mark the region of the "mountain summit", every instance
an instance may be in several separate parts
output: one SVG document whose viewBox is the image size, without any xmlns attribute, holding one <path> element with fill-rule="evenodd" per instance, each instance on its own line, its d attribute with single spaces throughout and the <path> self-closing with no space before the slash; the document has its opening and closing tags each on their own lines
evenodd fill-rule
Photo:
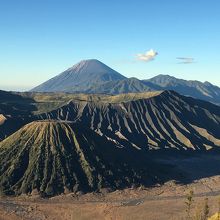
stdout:
<svg viewBox="0 0 220 220">
<path fill-rule="evenodd" d="M 91 59 L 87 60 L 83 60 L 60 74 L 38 86 L 31 90 L 37 92 L 86 92 L 90 87 L 107 82 L 111 81 L 115 81 L 122 80 L 126 78 L 122 75 L 109 67 L 103 63 L 95 59 Z"/>
<path fill-rule="evenodd" d="M 112 94 L 133 93 L 150 91 L 154 91 L 173 90 L 183 95 L 190 96 L 195 98 L 204 100 L 220 105 L 220 88 L 208 82 L 205 83 L 193 80 L 189 80 L 179 79 L 172 76 L 166 75 L 159 75 L 154 77 L 150 79 L 142 80 L 135 78 L 127 78 L 109 67 L 103 63 L 95 59 L 88 60 L 84 60 L 51 79 L 38 86 L 31 90 L 33 92 L 61 92 L 76 93 L 99 94 Z"/>
<path fill-rule="evenodd" d="M 199 81 L 193 80 L 189 80 L 179 79 L 172 76 L 166 75 L 158 75 L 148 80 L 144 80 L 145 83 L 150 83 L 159 87 L 160 87 L 160 90 L 173 90 L 179 93 L 184 95 L 193 97 L 211 102 L 212 102 L 219 105 L 220 103 L 220 88 L 206 81 L 204 83 Z"/>
</svg>

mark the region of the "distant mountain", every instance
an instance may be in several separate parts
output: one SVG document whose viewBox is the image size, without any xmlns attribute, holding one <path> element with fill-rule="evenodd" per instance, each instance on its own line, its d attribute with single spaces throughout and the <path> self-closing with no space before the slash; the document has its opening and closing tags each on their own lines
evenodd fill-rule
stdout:
<svg viewBox="0 0 220 220">
<path fill-rule="evenodd" d="M 106 65 L 99 61 L 94 59 L 89 60 L 84 60 L 51 79 L 36 87 L 30 90 L 36 92 L 85 92 L 92 87 L 102 84 L 102 83 L 116 81 L 120 80 L 124 80 L 126 77 L 115 71 Z"/>
<path fill-rule="evenodd" d="M 212 83 L 206 82 L 204 83 L 197 81 L 178 79 L 174 77 L 167 75 L 159 75 L 150 79 L 144 80 L 140 80 L 136 78 L 127 78 L 119 73 L 115 71 L 98 60 L 93 59 L 91 60 L 86 60 L 82 61 L 55 77 L 36 87 L 31 90 L 33 92 L 60 92 L 75 93 L 98 94 L 111 94 L 134 93 L 142 92 L 151 91 L 173 90 L 181 94 L 208 101 L 212 102 L 216 104 L 220 105 L 220 88 L 211 84 Z"/>
<path fill-rule="evenodd" d="M 116 81 L 111 81 L 98 85 L 92 87 L 86 91 L 87 93 L 102 94 L 117 94 L 130 93 L 134 93 L 150 91 L 155 90 L 153 89 L 147 85 L 147 83 L 141 81 L 136 78 L 129 78 L 125 79 Z"/>
<path fill-rule="evenodd" d="M 161 90 L 172 90 L 176 91 L 181 94 L 212 102 L 218 104 L 220 104 L 220 88 L 216 86 L 215 86 L 208 82 L 204 82 L 204 83 L 198 81 L 178 79 L 174 77 L 167 75 L 159 75 L 157 76 L 152 78 L 148 80 L 144 80 L 145 83 L 149 83 L 149 82 L 156 86 L 160 87 Z"/>
</svg>

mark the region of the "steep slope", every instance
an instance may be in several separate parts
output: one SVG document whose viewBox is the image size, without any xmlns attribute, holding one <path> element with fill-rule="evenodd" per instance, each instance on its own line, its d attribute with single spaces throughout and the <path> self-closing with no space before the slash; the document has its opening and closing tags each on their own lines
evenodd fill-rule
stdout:
<svg viewBox="0 0 220 220">
<path fill-rule="evenodd" d="M 85 92 L 89 93 L 93 93 L 100 94 L 98 93 L 105 94 L 117 94 L 130 93 L 134 93 L 150 91 L 154 90 L 145 83 L 135 78 L 128 78 L 130 79 L 126 79 L 117 81 L 112 81 L 98 85 L 92 87 Z"/>
<path fill-rule="evenodd" d="M 134 147 L 151 149 L 158 148 L 177 148 L 181 149 L 188 148 L 197 148 L 201 149 L 210 148 L 214 148 L 219 145 L 219 111 L 219 107 L 205 102 L 185 97 L 173 92 L 162 92 L 130 93 L 112 96 L 108 95 L 54 94 L 46 94 L 46 98 L 43 94 L 29 94 L 18 98 L 17 103 L 11 100 L 11 102 L 6 102 L 7 98 L 0 104 L 0 107 L 4 105 L 4 110 L 0 112 L 1 117 L 0 130 L 0 140 L 2 140 L 29 122 L 40 119 L 51 119 L 71 121 L 84 124 L 84 125 L 109 138 L 123 146 L 132 146 L 128 143 L 132 143 Z M 32 114 L 32 110 L 36 108 L 38 111 L 39 105 L 41 110 L 38 112 L 46 112 L 36 116 Z"/>
<path fill-rule="evenodd" d="M 76 93 L 99 94 L 116 94 L 140 92 L 150 91 L 169 90 L 173 90 L 181 94 L 199 99 L 205 100 L 220 105 L 220 88 L 211 84 L 212 83 L 206 82 L 204 83 L 197 81 L 178 79 L 174 77 L 167 75 L 159 75 L 150 79 L 145 80 L 141 80 L 134 78 L 127 78 L 99 61 L 94 59 L 89 60 L 84 60 L 51 79 L 36 87 L 31 90 L 33 92 L 59 92 Z"/>
<path fill-rule="evenodd" d="M 205 150 L 218 148 L 220 145 L 220 107 L 210 103 L 182 96 L 175 92 L 171 91 L 165 91 L 161 93 L 155 93 L 155 96 L 148 97 L 146 92 L 146 98 L 140 98 L 136 100 L 124 102 L 114 103 L 98 101 L 73 101 L 66 105 L 56 110 L 44 114 L 38 115 L 39 119 L 54 119 L 70 121 L 76 123 L 80 123 L 90 128 L 95 131 L 101 136 L 107 137 L 111 141 L 120 147 L 126 147 L 140 149 L 178 149 Z"/>
<path fill-rule="evenodd" d="M 187 181 L 183 173 L 178 171 L 178 167 L 163 163 L 161 159 L 166 153 L 177 156 L 177 152 L 190 154 L 194 153 L 220 150 L 220 107 L 211 103 L 183 96 L 173 91 L 161 91 L 157 92 L 136 93 L 110 96 L 77 95 L 75 99 L 56 109 L 43 114 L 27 116 L 20 124 L 25 123 L 26 125 L 0 142 L 0 192 L 4 194 L 17 195 L 24 193 L 38 194 L 49 196 L 71 192 L 83 192 L 100 191 L 104 189 L 117 189 L 142 185 L 147 186 L 157 183 L 162 183 L 168 180 Z M 1 129 L 6 125 L 15 126 L 9 117 L 1 116 L 2 122 Z"/>
<path fill-rule="evenodd" d="M 0 114 L 0 125 L 3 125 L 7 119 L 6 118 L 3 114 Z"/>
<path fill-rule="evenodd" d="M 211 84 L 212 83 L 206 82 L 202 83 L 202 82 L 190 80 L 189 81 L 181 79 L 178 79 L 174 77 L 167 75 L 159 75 L 157 76 L 152 78 L 148 80 L 144 80 L 143 82 L 148 83 L 150 82 L 152 85 L 159 86 L 161 91 L 162 90 L 173 90 L 181 94 L 208 101 L 218 104 L 220 104 L 220 88 Z"/>
<path fill-rule="evenodd" d="M 114 95 L 116 96 L 109 95 L 105 95 L 99 94 L 101 95 L 89 94 L 77 94 L 55 93 L 30 93 L 24 92 L 26 93 L 17 93 L 12 95 L 12 99 L 8 96 L 13 94 L 10 93 L 4 98 L 2 97 L 0 92 L 0 100 L 3 100 L 0 104 L 0 113 L 4 113 L 0 115 L 0 141 L 4 139 L 19 129 L 24 125 L 36 119 L 35 115 L 37 115 L 45 112 L 49 112 L 63 106 L 67 104 L 72 100 L 87 101 L 101 101 L 107 103 L 113 103 L 118 102 L 122 100 L 126 101 L 133 100 L 140 98 L 146 97 L 146 93 L 129 93 L 122 95 Z M 158 92 L 148 93 L 148 96 L 152 96 Z M 2 105 L 5 108 L 1 108 Z"/>
<path fill-rule="evenodd" d="M 137 151 L 125 150 L 118 148 L 105 138 L 100 136 L 88 129 L 83 128 L 79 125 L 76 126 L 62 122 L 52 121 L 37 121 L 27 125 L 0 143 L 0 191 L 4 194 L 19 195 L 23 193 L 36 193 L 48 196 L 64 193 L 81 191 L 86 192 L 100 190 L 103 188 L 117 189 L 128 186 L 153 183 L 155 181 L 154 172 L 157 168 L 152 164 L 154 171 L 149 172 L 150 166 L 147 165 L 147 160 L 142 160 L 141 154 Z"/>
<path fill-rule="evenodd" d="M 21 94 L 13 92 L 0 91 L 0 141 L 17 130 L 22 126 L 31 120 L 30 119 L 32 112 L 36 110 L 36 108 L 34 105 L 34 100 L 33 100 L 29 97 L 23 97 Z"/>
<path fill-rule="evenodd" d="M 35 108 L 32 104 L 33 102 L 32 98 L 24 97 L 14 92 L 8 92 L 0 90 L 0 114 L 8 115 L 13 116 L 23 116 L 30 115 L 32 110 L 33 112 Z"/>
<path fill-rule="evenodd" d="M 73 66 L 57 76 L 34 88 L 32 91 L 37 92 L 58 92 L 56 91 L 63 92 L 83 92 L 88 90 L 92 86 L 98 85 L 106 82 L 113 81 L 122 80 L 126 78 L 120 74 L 112 69 L 101 62 L 97 60 L 93 59 L 89 60 L 84 60 Z"/>
</svg>

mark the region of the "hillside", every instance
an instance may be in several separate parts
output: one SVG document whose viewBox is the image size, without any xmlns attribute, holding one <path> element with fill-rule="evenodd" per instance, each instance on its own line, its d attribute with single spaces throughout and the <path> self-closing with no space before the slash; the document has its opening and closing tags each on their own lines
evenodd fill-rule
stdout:
<svg viewBox="0 0 220 220">
<path fill-rule="evenodd" d="M 90 128 L 99 134 L 107 137 L 113 142 L 120 147 L 131 146 L 138 149 L 181 149 L 206 150 L 220 147 L 220 108 L 210 103 L 182 96 L 175 92 L 171 91 L 166 91 L 147 96 L 146 92 L 144 97 L 138 97 L 132 101 L 123 102 L 124 98 L 115 99 L 119 102 L 85 101 L 81 101 L 73 100 L 66 105 L 53 111 L 39 115 L 38 119 L 55 119 L 69 121 L 76 123 L 80 123 Z"/>
<path fill-rule="evenodd" d="M 12 135 L 0 143 L 0 189 L 1 193 L 9 195 L 18 195 L 25 193 L 39 194 L 49 196 L 64 193 L 82 191 L 80 192 L 98 191 L 102 189 L 118 189 L 134 185 L 147 185 L 151 184 L 155 181 L 154 174 L 157 169 L 154 165 L 154 171 L 149 172 L 150 167 L 154 164 L 148 166 L 146 161 L 142 160 L 142 156 L 139 152 L 117 148 L 107 139 L 98 135 L 89 129 L 85 129 L 78 125 L 76 126 L 67 123 L 54 121 L 37 121 L 28 124 Z"/>
<path fill-rule="evenodd" d="M 71 93 L 78 92 L 85 92 L 93 86 L 99 85 L 106 82 L 109 82 L 126 79 L 122 75 L 101 62 L 92 58 L 91 60 L 84 60 L 51 79 L 36 87 L 31 90 L 33 92 L 73 92 Z"/>
<path fill-rule="evenodd" d="M 30 112 L 35 110 L 35 107 L 32 105 L 34 101 L 30 98 L 28 97 L 24 97 L 18 93 L 12 92 L 8 92 L 0 90 L 0 114 L 8 115 L 13 116 L 26 116 L 30 114 Z"/>
<path fill-rule="evenodd" d="M 135 78 L 128 78 L 123 80 L 113 81 L 108 82 L 98 85 L 94 86 L 90 88 L 86 91 L 84 92 L 91 94 L 114 94 L 133 93 L 145 92 L 150 91 L 156 91 L 151 87 L 149 86 L 145 83 Z"/>
<path fill-rule="evenodd" d="M 24 125 L 34 120 L 37 120 L 35 116 L 43 113 L 52 111 L 57 109 L 63 106 L 68 104 L 71 100 L 86 101 L 90 102 L 91 101 L 113 102 L 118 102 L 122 100 L 127 101 L 148 96 L 152 96 L 158 92 L 146 93 L 130 93 L 121 95 L 117 95 L 113 96 L 112 95 L 80 94 L 54 93 L 35 93 L 29 92 L 21 93 L 3 92 L 0 93 L 0 98 L 2 101 L 0 104 L 0 140 L 4 140 L 3 139 L 16 131 Z M 4 96 L 1 97 L 1 94 L 4 94 Z"/>
<path fill-rule="evenodd" d="M 46 119 L 51 119 L 69 121 L 82 124 L 102 135 L 106 136 L 114 142 L 119 143 L 120 146 L 132 146 L 137 148 L 156 149 L 166 148 L 191 149 L 209 149 L 219 147 L 220 131 L 219 124 L 220 118 L 219 107 L 203 101 L 185 97 L 172 91 L 166 91 L 162 92 L 129 93 L 111 96 L 112 95 L 89 95 L 83 94 L 27 93 L 20 94 L 22 99 L 31 101 L 27 104 L 25 100 L 23 106 L 19 100 L 22 109 L 34 109 L 26 115 L 16 115 L 17 109 L 15 109 L 15 114 L 9 115 L 7 111 L 4 111 L 1 117 L 0 134 L 0 139 L 3 139 L 16 131 L 24 125 L 32 121 Z"/>
<path fill-rule="evenodd" d="M 0 91 L 0 141 L 2 140 L 9 135 L 16 131 L 22 126 L 26 124 L 30 119 L 32 115 L 32 112 L 36 111 L 35 102 L 32 98 L 28 97 L 25 97 L 18 93 L 2 91 Z"/>
<path fill-rule="evenodd" d="M 189 96 L 208 101 L 218 104 L 220 104 L 220 88 L 216 86 L 215 86 L 208 82 L 204 82 L 204 83 L 198 81 L 178 79 L 174 77 L 167 75 L 159 75 L 148 80 L 146 80 L 142 81 L 146 83 L 150 83 L 153 85 L 160 87 L 160 90 L 173 90 L 179 93 L 184 95 Z"/>
<path fill-rule="evenodd" d="M 166 156 L 187 155 L 212 152 L 218 151 L 220 146 L 220 107 L 207 102 L 180 95 L 173 91 L 157 91 L 159 92 L 130 93 L 112 96 L 108 95 L 102 95 L 68 94 L 66 97 L 60 94 L 47 94 L 44 98 L 42 94 L 23 93 L 21 99 L 30 99 L 35 102 L 35 107 L 44 100 L 46 108 L 46 103 L 52 103 L 53 109 L 49 106 L 44 113 L 36 114 L 32 113 L 16 117 L 7 117 L 1 116 L 0 134 L 3 140 L 0 144 L 0 187 L 1 193 L 9 195 L 32 194 L 38 194 L 46 196 L 52 196 L 63 193 L 74 192 L 87 192 L 120 189 L 135 186 L 149 186 L 171 180 L 182 182 L 192 181 L 195 177 L 186 176 L 186 172 L 180 171 L 181 167 L 177 168 L 179 164 L 165 163 L 161 159 Z M 62 97 L 60 104 L 56 108 L 57 98 Z M 210 174 L 201 172 L 200 177 Z M 34 102 L 30 102 L 31 107 Z"/>
<path fill-rule="evenodd" d="M 131 78 L 126 78 L 126 77 L 107 66 L 103 63 L 94 59 L 89 60 L 84 60 L 80 62 L 58 75 L 36 87 L 31 90 L 31 92 L 42 92 L 46 93 L 50 92 L 63 93 L 63 92 L 70 93 L 99 94 L 109 94 L 111 95 L 127 93 L 135 93 L 151 91 L 173 90 L 183 95 L 189 96 L 211 102 L 220 105 L 220 88 L 208 82 L 203 83 L 198 81 L 188 80 L 179 79 L 172 76 L 166 75 L 159 75 L 154 77 L 150 79 L 142 80 L 133 77 Z"/>
</svg>

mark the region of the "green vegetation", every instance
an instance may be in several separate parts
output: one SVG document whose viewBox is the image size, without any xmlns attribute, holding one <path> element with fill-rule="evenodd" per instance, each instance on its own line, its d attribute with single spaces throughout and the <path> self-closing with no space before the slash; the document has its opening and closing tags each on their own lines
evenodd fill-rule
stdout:
<svg viewBox="0 0 220 220">
<path fill-rule="evenodd" d="M 143 169 L 133 167 L 131 168 L 127 159 L 129 155 L 122 158 L 120 154 L 116 154 L 117 149 L 106 139 L 99 136 L 89 129 L 80 128 L 80 125 L 75 126 L 74 125 L 56 121 L 37 121 L 26 125 L 18 131 L 0 143 L 0 190 L 2 194 L 13 195 L 36 193 L 47 196 L 51 196 L 62 193 L 82 191 L 85 192 L 94 191 L 98 191 L 104 188 L 111 188 L 111 189 L 131 186 L 133 184 L 137 184 L 141 183 L 146 184 L 148 178 Z M 135 158 L 134 164 L 137 162 Z"/>
<path fill-rule="evenodd" d="M 191 218 L 191 208 L 193 201 L 193 190 L 190 190 L 189 194 L 187 196 L 187 201 L 185 202 L 186 204 L 186 210 L 187 218 L 185 219 L 190 220 Z"/>
<path fill-rule="evenodd" d="M 194 204 L 195 202 L 194 198 L 194 194 L 193 190 L 190 190 L 188 196 L 187 194 L 185 205 L 186 203 L 186 220 L 219 220 L 220 216 L 220 212 L 218 211 L 217 213 L 210 217 L 210 208 L 208 202 L 208 198 L 205 198 L 203 203 L 201 207 L 199 204 Z M 193 207 L 195 211 L 193 213 L 192 211 L 192 207 Z M 220 205 L 218 200 L 219 211 L 220 209 Z"/>
<path fill-rule="evenodd" d="M 180 181 L 184 180 L 184 176 L 175 166 L 162 164 L 151 158 L 157 149 L 161 150 L 158 154 L 165 152 L 176 153 L 199 151 L 205 151 L 209 149 L 218 149 L 220 141 L 219 134 L 220 112 L 217 106 L 204 102 L 181 96 L 171 90 L 162 92 L 156 92 L 124 94 L 114 96 L 56 93 L 12 93 L 2 92 L 0 108 L 2 117 L 0 135 L 0 161 L 0 188 L 1 193 L 19 195 L 23 193 L 34 193 L 44 194 L 48 196 L 67 192 L 86 191 L 98 191 L 104 188 L 118 189 L 135 185 L 152 185 L 156 182 L 161 183 L 171 179 Z M 191 201 L 189 196 L 187 206 L 188 219 L 191 214 Z M 208 216 L 208 206 L 203 214 Z"/>
</svg>

